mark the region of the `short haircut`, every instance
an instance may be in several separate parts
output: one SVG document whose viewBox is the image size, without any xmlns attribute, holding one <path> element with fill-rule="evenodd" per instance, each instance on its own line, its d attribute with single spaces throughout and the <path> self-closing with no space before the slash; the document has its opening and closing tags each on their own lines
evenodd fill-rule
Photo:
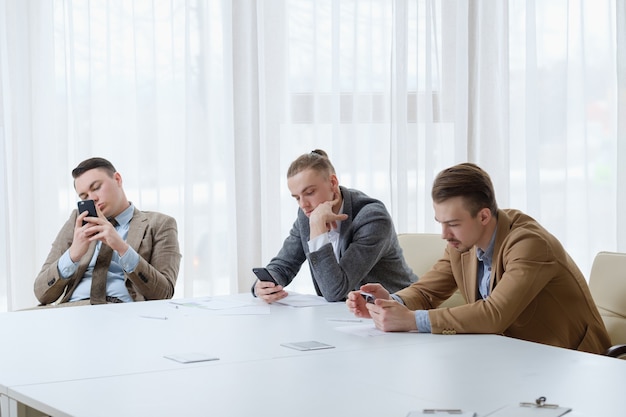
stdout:
<svg viewBox="0 0 626 417">
<path fill-rule="evenodd" d="M 465 207 L 474 218 L 482 208 L 489 208 L 493 216 L 497 215 L 497 204 L 494 189 L 490 177 L 486 172 L 476 165 L 472 163 L 462 163 L 441 171 L 434 180 L 431 196 L 434 203 L 441 203 L 453 197 L 463 197 Z"/>
<path fill-rule="evenodd" d="M 81 162 L 77 167 L 72 170 L 72 176 L 75 180 L 77 178 L 87 171 L 98 168 L 106 171 L 111 178 L 117 171 L 112 163 L 103 158 L 95 157 L 94 158 L 90 158 Z"/>
<path fill-rule="evenodd" d="M 287 173 L 287 178 L 290 178 L 299 173 L 307 169 L 312 169 L 323 174 L 327 179 L 331 174 L 335 174 L 335 170 L 325 151 L 317 149 L 302 155 L 292 162 Z"/>
</svg>

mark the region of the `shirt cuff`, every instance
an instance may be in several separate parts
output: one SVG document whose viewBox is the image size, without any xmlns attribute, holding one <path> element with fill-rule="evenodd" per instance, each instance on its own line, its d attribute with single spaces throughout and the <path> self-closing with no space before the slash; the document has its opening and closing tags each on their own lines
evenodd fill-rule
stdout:
<svg viewBox="0 0 626 417">
<path fill-rule="evenodd" d="M 415 316 L 417 328 L 419 333 L 431 333 L 432 329 L 429 317 L 427 310 L 415 310 Z"/>
<path fill-rule="evenodd" d="M 431 325 L 429 317 L 427 310 L 418 310 L 414 312 L 415 316 L 416 324 L 419 333 L 431 333 L 432 331 Z M 391 298 L 400 303 L 404 305 L 403 301 L 398 295 L 394 294 L 390 294 Z"/>
<path fill-rule="evenodd" d="M 125 272 L 130 273 L 134 271 L 137 266 L 139 262 L 139 256 L 137 252 L 129 245 L 129 246 L 126 252 L 123 256 L 120 256 L 120 264 Z"/>
<path fill-rule="evenodd" d="M 390 294 L 390 297 L 397 302 L 403 305 L 404 305 L 404 303 L 403 301 L 398 295 L 394 294 Z"/>
<path fill-rule="evenodd" d="M 313 239 L 308 241 L 309 252 L 315 252 L 322 248 L 322 247 L 327 244 L 331 242 L 328 236 L 328 233 L 322 233 L 324 234 L 320 235 Z"/>
<path fill-rule="evenodd" d="M 69 252 L 68 248 L 59 259 L 57 263 L 57 268 L 61 278 L 64 279 L 68 279 L 76 272 L 79 262 L 72 262 Z"/>
</svg>

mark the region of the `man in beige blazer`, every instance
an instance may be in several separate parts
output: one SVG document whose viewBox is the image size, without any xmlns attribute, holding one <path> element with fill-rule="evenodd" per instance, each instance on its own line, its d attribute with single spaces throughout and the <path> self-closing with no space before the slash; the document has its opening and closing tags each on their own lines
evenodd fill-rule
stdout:
<svg viewBox="0 0 626 417">
<path fill-rule="evenodd" d="M 41 304 L 73 305 L 109 303 L 172 298 L 179 270 L 181 255 L 179 249 L 176 221 L 171 217 L 160 213 L 140 211 L 127 199 L 122 184 L 122 178 L 110 162 L 102 158 L 90 158 L 80 163 L 72 172 L 75 190 L 81 200 L 94 200 L 97 210 L 98 217 L 88 217 L 87 211 L 80 214 L 74 210 L 52 244 L 52 248 L 34 284 L 34 292 Z M 97 267 L 98 254 L 109 251 L 109 260 L 104 267 Z M 100 289 L 96 296 L 95 288 L 98 284 Z"/>
<path fill-rule="evenodd" d="M 594 353 L 604 353 L 610 345 L 610 340 L 582 273 L 557 239 L 531 217 L 517 210 L 498 209 L 491 181 L 487 173 L 474 164 L 465 163 L 443 170 L 435 179 L 432 191 L 435 217 L 442 227 L 442 238 L 449 241 L 441 259 L 414 284 L 392 295 L 379 284 L 368 284 L 349 294 L 346 304 L 357 317 L 371 317 L 379 329 L 386 331 L 414 331 L 444 334 L 473 333 L 501 334 L 521 339 Z M 454 293 L 458 287 L 468 304 L 450 308 L 436 308 Z M 360 292 L 372 293 L 376 298 L 375 303 L 366 303 Z"/>
</svg>

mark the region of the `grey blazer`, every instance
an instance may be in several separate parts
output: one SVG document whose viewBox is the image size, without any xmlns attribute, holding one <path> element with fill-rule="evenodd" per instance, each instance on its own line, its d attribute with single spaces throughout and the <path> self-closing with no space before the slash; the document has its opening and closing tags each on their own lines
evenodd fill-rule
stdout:
<svg viewBox="0 0 626 417">
<path fill-rule="evenodd" d="M 134 301 L 171 298 L 174 293 L 174 288 L 179 271 L 181 256 L 179 249 L 176 220 L 172 217 L 156 212 L 144 212 L 135 208 L 126 241 L 139 255 L 139 262 L 133 273 L 126 273 L 126 287 Z M 57 267 L 59 258 L 71 246 L 77 213 L 75 209 L 52 244 L 52 248 L 34 284 L 35 295 L 42 304 L 50 304 L 61 298 L 61 303 L 68 301 L 87 268 L 95 250 L 96 242 L 92 243 L 87 253 L 80 259 L 77 271 L 68 279 L 61 278 Z"/>
<path fill-rule="evenodd" d="M 340 301 L 345 299 L 348 293 L 367 283 L 381 283 L 390 293 L 405 288 L 418 279 L 405 261 L 392 220 L 383 203 L 357 190 L 340 187 L 343 199 L 344 212 L 349 217 L 341 223 L 339 246 L 339 262 L 336 258 L 330 243 L 313 253 L 309 253 L 308 244 L 310 233 L 309 218 L 298 208 L 297 219 L 277 256 L 272 259 L 267 266 L 279 284 L 286 286 L 291 282 L 307 258 L 317 294 L 329 301 Z"/>
</svg>

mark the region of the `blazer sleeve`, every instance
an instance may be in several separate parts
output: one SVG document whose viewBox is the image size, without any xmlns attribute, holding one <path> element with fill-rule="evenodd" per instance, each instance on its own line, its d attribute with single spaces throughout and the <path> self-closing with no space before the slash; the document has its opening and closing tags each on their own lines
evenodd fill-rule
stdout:
<svg viewBox="0 0 626 417">
<path fill-rule="evenodd" d="M 160 213 L 146 213 L 142 216 L 136 213 L 131 223 L 133 237 L 130 229 L 127 241 L 139 254 L 139 262 L 134 271 L 127 273 L 127 285 L 130 295 L 136 300 L 168 299 L 173 297 L 175 284 L 178 276 L 181 258 L 178 239 L 177 224 L 174 218 Z M 132 225 L 137 219 L 139 224 Z M 138 244 L 136 239 L 140 239 Z"/>
<path fill-rule="evenodd" d="M 450 259 L 449 249 L 446 247 L 441 258 L 432 266 L 430 270 L 420 276 L 418 281 L 403 289 L 395 293 L 399 296 L 407 307 L 412 310 L 428 310 L 438 308 L 440 304 L 452 296 L 457 289 L 461 289 L 463 297 L 467 300 L 473 301 L 473 298 L 463 291 L 465 287 L 455 279 Z"/>
<path fill-rule="evenodd" d="M 539 235 L 519 234 L 510 237 L 499 258 L 494 259 L 494 278 L 497 282 L 488 298 L 453 308 L 431 309 L 429 315 L 433 333 L 479 333 L 502 334 L 514 323 L 524 323 L 533 319 L 534 309 L 529 307 L 549 283 L 560 274 L 560 266 L 548 242 Z M 472 271 L 467 271 L 464 280 Z"/>
<path fill-rule="evenodd" d="M 309 254 L 309 262 L 316 282 L 325 299 L 332 302 L 344 300 L 349 292 L 356 289 L 359 285 L 381 259 L 392 244 L 390 236 L 395 233 L 391 219 L 381 203 L 371 203 L 360 210 L 349 226 L 342 224 L 342 237 L 345 241 L 339 243 L 346 248 L 337 262 L 331 243 L 326 244 L 319 250 Z M 343 230 L 344 226 L 348 226 L 349 230 Z"/>
<path fill-rule="evenodd" d="M 288 237 L 284 240 L 282 248 L 276 256 L 270 260 L 266 268 L 272 272 L 272 276 L 276 279 L 278 283 L 284 287 L 290 284 L 299 271 L 306 258 L 305 252 L 303 248 L 303 242 L 301 226 L 300 220 L 296 219 L 291 229 Z M 308 231 L 303 232 L 308 236 Z"/>
<path fill-rule="evenodd" d="M 74 229 L 77 213 L 75 209 L 67 221 L 61 229 L 53 242 L 51 249 L 41 269 L 34 282 L 34 294 L 41 304 L 49 304 L 58 300 L 62 296 L 67 286 L 73 281 L 70 279 L 63 279 L 60 275 L 58 269 L 58 261 L 62 254 L 70 247 L 73 240 Z"/>
</svg>

